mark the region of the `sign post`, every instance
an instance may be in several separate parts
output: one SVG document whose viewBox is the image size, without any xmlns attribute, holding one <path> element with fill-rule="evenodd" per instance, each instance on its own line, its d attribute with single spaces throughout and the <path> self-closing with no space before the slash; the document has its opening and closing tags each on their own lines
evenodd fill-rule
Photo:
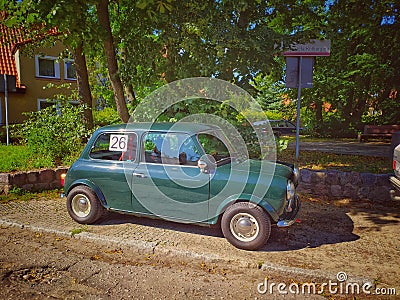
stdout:
<svg viewBox="0 0 400 300">
<path fill-rule="evenodd" d="M 291 88 L 298 88 L 297 103 L 296 135 L 296 141 L 295 158 L 297 164 L 299 155 L 299 145 L 300 123 L 301 95 L 301 88 L 312 88 L 313 65 L 315 56 L 330 56 L 330 40 L 311 40 L 309 44 L 294 44 L 290 45 L 290 50 L 283 52 L 283 55 L 286 56 L 286 87 Z"/>
<path fill-rule="evenodd" d="M 6 144 L 9 145 L 10 141 L 9 136 L 9 132 L 8 111 L 8 92 L 9 90 L 13 92 L 17 91 L 16 90 L 16 76 L 11 75 L 3 74 L 3 76 L 0 76 L 0 92 L 4 92 L 5 96 L 5 108 L 6 138 Z"/>
<path fill-rule="evenodd" d="M 299 144 L 300 124 L 300 120 L 301 100 L 301 96 L 302 76 L 302 62 L 303 58 L 301 55 L 299 59 L 298 82 L 298 93 L 297 108 L 296 127 L 296 142 L 295 157 L 296 163 L 298 162 L 299 154 Z"/>
</svg>

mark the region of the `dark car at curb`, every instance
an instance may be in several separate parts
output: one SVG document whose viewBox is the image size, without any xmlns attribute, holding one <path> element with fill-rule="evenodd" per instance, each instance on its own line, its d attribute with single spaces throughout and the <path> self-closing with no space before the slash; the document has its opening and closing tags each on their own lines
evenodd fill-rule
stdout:
<svg viewBox="0 0 400 300">
<path fill-rule="evenodd" d="M 393 187 L 394 188 L 390 191 L 392 200 L 400 200 L 400 144 L 394 149 L 393 158 L 393 166 L 394 176 L 390 176 L 390 181 Z"/>
<path fill-rule="evenodd" d="M 255 250 L 265 245 L 270 235 L 272 223 L 282 227 L 290 226 L 295 222 L 300 206 L 300 200 L 296 192 L 299 171 L 291 165 L 268 161 L 241 159 L 235 149 L 218 126 L 190 123 L 128 123 L 103 127 L 97 130 L 90 139 L 79 158 L 70 168 L 65 178 L 64 189 L 67 200 L 67 208 L 70 215 L 77 223 L 90 224 L 98 222 L 107 211 L 111 211 L 148 217 L 165 219 L 170 221 L 220 227 L 227 240 L 236 247 L 248 250 Z"/>
<path fill-rule="evenodd" d="M 252 124 L 257 127 L 261 127 L 262 130 L 268 131 L 270 126 L 275 136 L 279 137 L 283 135 L 283 136 L 290 135 L 295 135 L 296 133 L 296 125 L 293 123 L 287 120 L 281 119 L 282 120 L 277 120 L 259 121 Z M 299 128 L 300 132 L 303 131 L 303 128 Z"/>
</svg>

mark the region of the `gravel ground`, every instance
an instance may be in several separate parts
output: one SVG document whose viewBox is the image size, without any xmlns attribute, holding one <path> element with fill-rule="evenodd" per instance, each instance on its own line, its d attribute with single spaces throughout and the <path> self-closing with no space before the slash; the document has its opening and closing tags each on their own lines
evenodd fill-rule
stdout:
<svg viewBox="0 0 400 300">
<path fill-rule="evenodd" d="M 371 203 L 351 202 L 347 199 L 332 201 L 303 197 L 304 201 L 299 223 L 287 229 L 274 228 L 269 242 L 262 250 L 253 252 L 236 249 L 222 237 L 220 230 L 213 228 L 185 225 L 124 215 L 111 214 L 97 225 L 81 226 L 68 217 L 63 199 L 44 199 L 32 201 L 19 201 L 0 204 L 0 271 L 2 291 L 0 299 L 139 299 L 283 299 L 276 289 L 272 293 L 261 294 L 256 288 L 265 288 L 265 280 L 276 283 L 297 284 L 314 282 L 318 284 L 336 280 L 338 272 L 346 272 L 347 282 L 370 283 L 382 290 L 394 288 L 400 296 L 399 270 L 400 248 L 399 230 L 400 214 L 400 204 L 392 201 L 385 206 L 376 206 Z M 287 294 L 284 299 L 351 298 L 355 295 L 328 292 L 320 296 L 295 295 Z M 360 294 L 357 298 L 386 299 L 382 296 Z M 388 300 L 397 296 L 386 296 Z"/>
</svg>

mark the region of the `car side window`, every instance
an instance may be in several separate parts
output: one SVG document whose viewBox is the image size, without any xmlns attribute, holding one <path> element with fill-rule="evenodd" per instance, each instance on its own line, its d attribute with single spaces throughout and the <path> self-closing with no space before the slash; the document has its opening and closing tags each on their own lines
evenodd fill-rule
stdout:
<svg viewBox="0 0 400 300">
<path fill-rule="evenodd" d="M 137 135 L 131 132 L 129 133 L 103 133 L 99 135 L 92 147 L 88 156 L 93 159 L 107 160 L 120 161 L 136 161 L 137 143 Z"/>
<path fill-rule="evenodd" d="M 206 153 L 212 155 L 215 159 L 217 163 L 222 160 L 224 160 L 230 157 L 230 154 L 228 149 L 224 143 L 218 138 L 216 136 L 204 133 L 199 133 L 198 138 L 200 142 Z"/>
<path fill-rule="evenodd" d="M 193 140 L 193 138 L 186 134 L 182 133 L 148 132 L 144 137 L 144 160 L 148 163 L 155 163 L 179 165 L 196 165 L 201 155 L 199 150 Z"/>
</svg>

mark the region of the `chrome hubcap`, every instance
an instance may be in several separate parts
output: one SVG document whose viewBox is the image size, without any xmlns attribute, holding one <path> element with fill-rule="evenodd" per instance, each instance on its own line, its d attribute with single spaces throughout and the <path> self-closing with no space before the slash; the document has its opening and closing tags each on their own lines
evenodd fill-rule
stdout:
<svg viewBox="0 0 400 300">
<path fill-rule="evenodd" d="M 230 225 L 230 229 L 232 233 L 238 240 L 242 241 L 247 242 L 251 241 L 255 239 L 259 233 L 259 225 L 256 219 L 252 215 L 245 213 L 239 213 L 234 216 L 231 220 Z"/>
<path fill-rule="evenodd" d="M 90 202 L 86 195 L 80 194 L 78 194 L 74 196 L 72 200 L 72 209 L 75 214 L 79 217 L 85 217 L 89 215 L 91 208 Z"/>
</svg>

